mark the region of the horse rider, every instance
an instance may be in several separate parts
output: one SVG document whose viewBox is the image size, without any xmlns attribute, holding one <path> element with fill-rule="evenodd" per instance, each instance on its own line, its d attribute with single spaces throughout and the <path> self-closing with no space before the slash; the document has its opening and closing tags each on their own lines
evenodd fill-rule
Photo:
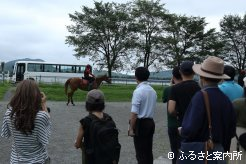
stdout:
<svg viewBox="0 0 246 164">
<path fill-rule="evenodd" d="M 85 69 L 84 72 L 84 79 L 87 80 L 88 80 L 89 84 L 89 88 L 95 79 L 95 77 L 92 73 L 92 69 L 91 65 L 87 64 Z"/>
</svg>

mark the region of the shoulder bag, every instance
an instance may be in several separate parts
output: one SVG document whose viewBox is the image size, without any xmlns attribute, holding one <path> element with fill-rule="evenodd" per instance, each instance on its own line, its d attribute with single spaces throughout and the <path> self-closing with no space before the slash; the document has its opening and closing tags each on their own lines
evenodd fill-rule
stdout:
<svg viewBox="0 0 246 164">
<path fill-rule="evenodd" d="M 210 106 L 207 92 L 203 90 L 201 90 L 203 94 L 206 110 L 208 120 L 209 136 L 208 140 L 204 142 L 181 142 L 181 146 L 177 162 L 177 164 L 207 164 L 208 162 L 207 160 L 209 155 L 209 160 L 211 157 L 210 155 L 214 148 L 214 144 L 212 140 L 212 128 L 211 123 Z"/>
</svg>

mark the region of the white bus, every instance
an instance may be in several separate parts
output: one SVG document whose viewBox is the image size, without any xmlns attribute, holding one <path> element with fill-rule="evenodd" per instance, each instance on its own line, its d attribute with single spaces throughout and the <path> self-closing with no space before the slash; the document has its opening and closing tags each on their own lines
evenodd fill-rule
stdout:
<svg viewBox="0 0 246 164">
<path fill-rule="evenodd" d="M 85 69 L 85 65 L 67 64 L 50 63 L 46 62 L 28 61 L 17 61 L 14 66 L 12 80 L 13 84 L 14 83 L 21 81 L 25 79 L 31 78 L 37 81 L 37 82 L 52 83 L 64 83 L 68 78 L 73 77 L 82 77 Z"/>
</svg>

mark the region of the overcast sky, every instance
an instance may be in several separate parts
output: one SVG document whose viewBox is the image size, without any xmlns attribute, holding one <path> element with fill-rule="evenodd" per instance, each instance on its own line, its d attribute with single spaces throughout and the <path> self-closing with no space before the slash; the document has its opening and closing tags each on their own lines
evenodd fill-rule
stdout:
<svg viewBox="0 0 246 164">
<path fill-rule="evenodd" d="M 69 47 L 65 42 L 65 36 L 69 35 L 66 26 L 72 24 L 67 13 L 73 13 L 76 11 L 81 11 L 80 6 L 86 6 L 93 7 L 93 0 L 41 0 L 37 1 L 33 0 L 1 0 L 0 11 L 0 61 L 9 61 L 23 58 L 42 59 L 48 62 L 69 63 L 80 63 L 84 64 L 88 62 L 88 59 L 81 58 L 78 60 L 72 55 L 74 54 L 73 47 Z M 233 14 L 237 14 L 241 16 L 246 13 L 246 0 L 161 0 L 161 3 L 166 3 L 166 8 L 170 13 L 185 14 L 188 16 L 197 16 L 206 17 L 206 22 L 209 23 L 208 28 L 219 28 L 219 22 L 223 17 L 224 15 Z M 113 0 L 119 3 L 125 2 L 125 0 Z M 109 0 L 103 0 L 103 2 L 112 2 Z"/>
</svg>

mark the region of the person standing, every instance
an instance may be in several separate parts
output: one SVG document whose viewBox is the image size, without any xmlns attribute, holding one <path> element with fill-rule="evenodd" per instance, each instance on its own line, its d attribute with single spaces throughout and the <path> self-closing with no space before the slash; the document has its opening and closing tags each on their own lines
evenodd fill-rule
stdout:
<svg viewBox="0 0 246 164">
<path fill-rule="evenodd" d="M 238 84 L 234 81 L 234 79 L 236 72 L 234 68 L 234 67 L 227 65 L 224 66 L 224 72 L 222 72 L 231 78 L 227 79 L 224 79 L 222 83 L 218 85 L 219 88 L 230 100 L 232 102 L 237 99 L 240 98 L 242 98 L 244 93 L 243 92 L 243 88 Z M 231 145 L 231 143 L 229 143 L 228 150 L 229 152 Z M 226 158 L 227 161 L 229 161 L 229 158 Z"/>
<path fill-rule="evenodd" d="M 10 163 L 19 163 L 32 164 L 32 163 L 49 164 L 50 160 L 47 150 L 47 146 L 49 142 L 50 130 L 50 116 L 47 110 L 46 103 L 46 97 L 44 93 L 40 92 L 39 88 L 35 81 L 31 80 L 23 80 L 18 84 L 14 95 L 7 106 L 7 110 L 4 117 L 2 127 L 1 136 L 8 138 L 12 135 L 12 150 L 10 159 Z"/>
<path fill-rule="evenodd" d="M 229 79 L 224 79 L 224 81 L 219 85 L 219 89 L 227 96 L 228 96 L 231 101 L 234 101 L 235 99 L 243 97 L 243 88 L 238 84 L 234 81 L 234 79 L 236 72 L 235 70 L 232 66 L 226 65 L 224 67 L 224 74 L 228 75 L 231 78 Z"/>
<path fill-rule="evenodd" d="M 212 132 L 212 140 L 214 144 L 214 151 L 223 152 L 229 151 L 231 139 L 235 136 L 236 124 L 236 115 L 231 102 L 227 96 L 218 88 L 218 83 L 223 79 L 227 79 L 231 78 L 223 73 L 224 68 L 224 64 L 223 60 L 214 56 L 210 56 L 204 60 L 202 64 L 197 64 L 193 66 L 194 72 L 200 76 L 200 84 L 203 90 L 207 92 L 210 106 L 210 112 Z M 188 107 L 182 122 L 182 127 L 180 130 L 183 143 L 190 142 L 204 142 L 208 140 L 209 136 L 208 118 L 205 105 L 203 93 L 199 90 L 193 97 Z M 220 162 L 225 163 L 225 160 Z"/>
<path fill-rule="evenodd" d="M 241 70 L 239 73 L 238 78 L 238 83 L 242 88 L 244 85 L 244 81 L 243 80 L 245 77 L 245 73 L 246 71 L 245 70 Z"/>
<path fill-rule="evenodd" d="M 245 133 L 246 133 L 246 80 L 245 78 L 244 85 L 244 97 L 240 98 L 237 99 L 233 101 L 233 106 L 236 113 L 237 121 L 236 133 L 238 137 L 242 134 Z M 232 140 L 231 148 L 231 152 L 236 151 L 242 151 L 242 153 L 241 160 L 233 161 L 236 163 L 237 161 L 237 164 L 245 164 L 246 162 L 246 151 L 242 146 L 238 145 L 237 144 L 237 140 L 235 136 Z"/>
<path fill-rule="evenodd" d="M 172 160 L 172 164 L 176 164 L 178 152 L 178 148 L 180 147 L 180 137 L 177 130 L 178 126 L 177 117 L 172 115 L 167 111 L 167 119 L 168 129 L 168 133 L 170 144 L 171 150 L 174 154 L 174 158 Z M 177 66 L 173 68 L 172 73 L 171 86 L 165 87 L 164 91 L 163 89 L 163 94 L 162 99 L 163 103 L 167 103 L 167 110 L 168 108 L 168 102 L 170 94 L 171 89 L 173 86 L 174 85 L 179 83 L 182 82 L 182 78 L 180 73 L 179 71 L 179 67 Z"/>
<path fill-rule="evenodd" d="M 120 152 L 121 146 L 118 141 L 118 131 L 114 122 L 111 116 L 103 112 L 105 107 L 105 102 L 104 95 L 102 91 L 97 89 L 93 89 L 87 93 L 86 102 L 86 110 L 88 111 L 88 115 L 80 120 L 80 125 L 76 139 L 74 145 L 77 149 L 82 147 L 82 150 L 85 155 L 85 163 L 90 164 L 117 164 L 119 161 Z"/>
<path fill-rule="evenodd" d="M 193 96 L 196 92 L 200 90 L 200 87 L 197 82 L 193 80 L 194 76 L 194 71 L 192 70 L 193 62 L 189 61 L 185 61 L 181 63 L 180 68 L 180 73 L 182 78 L 182 82 L 173 86 L 171 90 L 169 99 L 168 104 L 168 112 L 173 115 L 178 117 L 178 126 L 181 126 L 183 119 L 184 115 L 189 104 Z"/>
<path fill-rule="evenodd" d="M 129 128 L 128 135 L 133 137 L 136 154 L 136 157 L 138 164 L 153 164 L 153 154 L 152 150 L 153 144 L 153 137 L 155 129 L 155 124 L 153 119 L 154 115 L 154 111 L 156 106 L 157 96 L 156 91 L 151 87 L 147 81 L 149 77 L 150 73 L 148 69 L 144 67 L 138 67 L 135 71 L 135 77 L 138 85 L 137 86 L 133 93 L 132 99 L 132 103 L 130 121 L 130 126 Z"/>
</svg>

